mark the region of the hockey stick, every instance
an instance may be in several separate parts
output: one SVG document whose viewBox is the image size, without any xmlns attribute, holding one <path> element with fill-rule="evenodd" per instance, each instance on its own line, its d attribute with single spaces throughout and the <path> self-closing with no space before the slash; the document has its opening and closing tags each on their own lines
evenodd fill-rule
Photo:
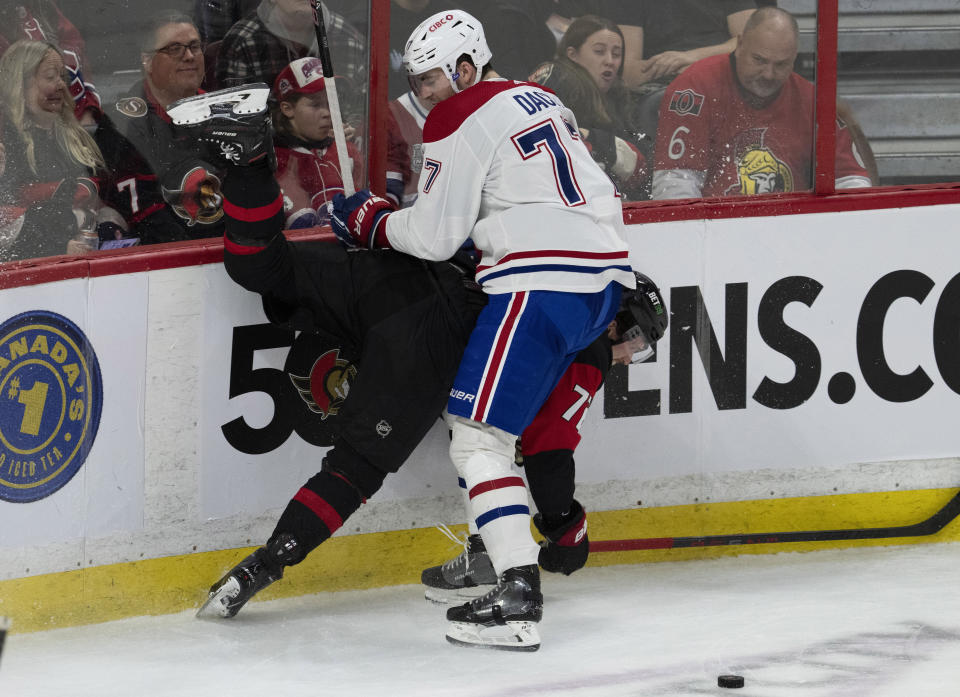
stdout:
<svg viewBox="0 0 960 697">
<path fill-rule="evenodd" d="M 328 100 L 344 191 L 344 195 L 348 197 L 355 193 L 352 170 L 352 163 L 347 150 L 343 124 L 325 24 L 323 16 L 322 0 L 314 0 L 314 19 L 315 29 L 323 72 L 325 89 Z"/>
<path fill-rule="evenodd" d="M 957 492 L 941 509 L 925 520 L 907 526 L 810 531 L 735 534 L 694 537 L 677 537 L 592 541 L 590 545 L 590 552 L 605 552 L 702 547 L 732 545 L 765 544 L 795 542 L 812 542 L 930 536 L 937 533 L 960 514 L 960 492 Z"/>
</svg>

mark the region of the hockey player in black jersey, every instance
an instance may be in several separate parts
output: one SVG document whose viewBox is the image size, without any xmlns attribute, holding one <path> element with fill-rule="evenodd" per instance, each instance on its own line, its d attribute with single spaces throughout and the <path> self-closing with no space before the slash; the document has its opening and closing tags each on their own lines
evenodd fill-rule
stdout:
<svg viewBox="0 0 960 697">
<path fill-rule="evenodd" d="M 324 459 L 322 467 L 289 501 L 266 545 L 247 557 L 212 587 L 205 607 L 227 617 L 233 616 L 257 592 L 282 577 L 284 567 L 301 562 L 308 553 L 332 535 L 359 506 L 377 492 L 387 474 L 397 471 L 441 414 L 471 328 L 486 299 L 469 274 L 450 262 L 430 263 L 391 251 L 349 253 L 338 244 L 321 241 L 288 242 L 283 234 L 283 199 L 272 172 L 269 121 L 256 98 L 265 85 L 189 98 L 170 107 L 171 119 L 229 162 L 223 184 L 226 219 L 224 267 L 237 284 L 262 296 L 265 313 L 271 322 L 297 331 L 321 333 L 348 350 L 362 367 L 350 382 L 349 397 L 339 409 L 333 446 Z"/>
<path fill-rule="evenodd" d="M 356 509 L 378 490 L 387 474 L 397 471 L 441 413 L 468 336 L 486 297 L 472 280 L 468 264 L 426 262 L 388 250 L 348 252 L 339 245 L 321 241 L 288 242 L 283 235 L 282 199 L 271 169 L 270 127 L 256 93 L 267 86 L 248 86 L 192 98 L 171 106 L 171 118 L 230 164 L 223 185 L 226 224 L 224 263 L 228 274 L 243 287 L 261 294 L 268 319 L 293 330 L 320 333 L 358 358 L 361 368 L 349 383 L 349 394 L 336 417 L 337 433 L 320 471 L 292 497 L 266 544 L 240 562 L 213 585 L 199 614 L 208 610 L 223 617 L 233 617 L 253 595 L 282 577 L 284 567 L 299 563 L 312 550 L 332 535 Z M 530 486 L 540 512 L 538 525 L 547 537 L 541 560 L 550 571 L 580 568 L 587 554 L 583 508 L 573 500 L 572 446 L 568 466 L 554 467 L 553 455 L 544 458 L 538 470 L 542 484 Z M 505 613 L 539 612 L 539 586 L 504 600 Z M 610 339 L 600 339 L 588 350 L 600 351 L 602 358 L 583 359 L 610 366 Z M 615 356 L 643 343 L 623 341 L 612 349 Z M 565 535 L 560 528 L 573 529 L 579 523 L 585 534 Z M 472 612 L 469 603 L 458 610 L 465 615 Z M 554 510 L 561 514 L 559 521 L 549 517 Z M 576 539 L 576 545 L 567 545 L 564 538 Z"/>
</svg>

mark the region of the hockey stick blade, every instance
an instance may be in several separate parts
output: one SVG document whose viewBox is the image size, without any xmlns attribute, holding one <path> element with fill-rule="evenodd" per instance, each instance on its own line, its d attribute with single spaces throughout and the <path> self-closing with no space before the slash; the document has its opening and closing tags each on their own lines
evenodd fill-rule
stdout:
<svg viewBox="0 0 960 697">
<path fill-rule="evenodd" d="M 796 542 L 815 542 L 897 538 L 930 536 L 940 531 L 960 514 L 960 491 L 958 491 L 941 509 L 925 520 L 910 525 L 872 528 L 857 528 L 833 530 L 732 534 L 695 537 L 673 537 L 591 541 L 590 552 L 609 552 L 703 547 L 732 545 L 769 544 Z"/>
</svg>

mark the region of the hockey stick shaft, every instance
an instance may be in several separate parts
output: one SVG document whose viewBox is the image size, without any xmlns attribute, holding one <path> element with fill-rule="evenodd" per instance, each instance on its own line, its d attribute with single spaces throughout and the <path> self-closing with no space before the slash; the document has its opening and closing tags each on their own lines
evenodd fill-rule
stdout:
<svg viewBox="0 0 960 697">
<path fill-rule="evenodd" d="M 347 150 L 345 135 L 332 63 L 321 0 L 314 0 L 314 21 L 317 41 L 323 70 L 325 91 L 327 95 L 338 158 L 345 196 L 350 196 L 355 193 L 351 159 Z"/>
<path fill-rule="evenodd" d="M 925 520 L 910 525 L 873 528 L 857 528 L 833 530 L 733 534 L 696 537 L 673 537 L 594 541 L 590 543 L 590 552 L 605 552 L 705 547 L 714 546 L 782 543 L 797 542 L 813 542 L 930 536 L 940 531 L 960 514 L 960 491 L 937 512 Z"/>
</svg>

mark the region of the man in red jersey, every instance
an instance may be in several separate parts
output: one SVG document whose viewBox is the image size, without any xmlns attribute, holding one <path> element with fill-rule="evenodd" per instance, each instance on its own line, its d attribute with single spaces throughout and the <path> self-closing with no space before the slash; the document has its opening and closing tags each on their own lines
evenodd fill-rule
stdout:
<svg viewBox="0 0 960 697">
<path fill-rule="evenodd" d="M 653 199 L 748 195 L 808 190 L 812 183 L 814 140 L 814 85 L 792 71 L 798 50 L 798 30 L 796 20 L 787 12 L 771 6 L 757 10 L 748 21 L 733 53 L 702 59 L 680 74 L 668 87 L 661 106 L 653 178 Z M 846 124 L 838 119 L 836 147 L 836 187 L 840 189 L 870 186 L 870 179 Z"/>
</svg>

